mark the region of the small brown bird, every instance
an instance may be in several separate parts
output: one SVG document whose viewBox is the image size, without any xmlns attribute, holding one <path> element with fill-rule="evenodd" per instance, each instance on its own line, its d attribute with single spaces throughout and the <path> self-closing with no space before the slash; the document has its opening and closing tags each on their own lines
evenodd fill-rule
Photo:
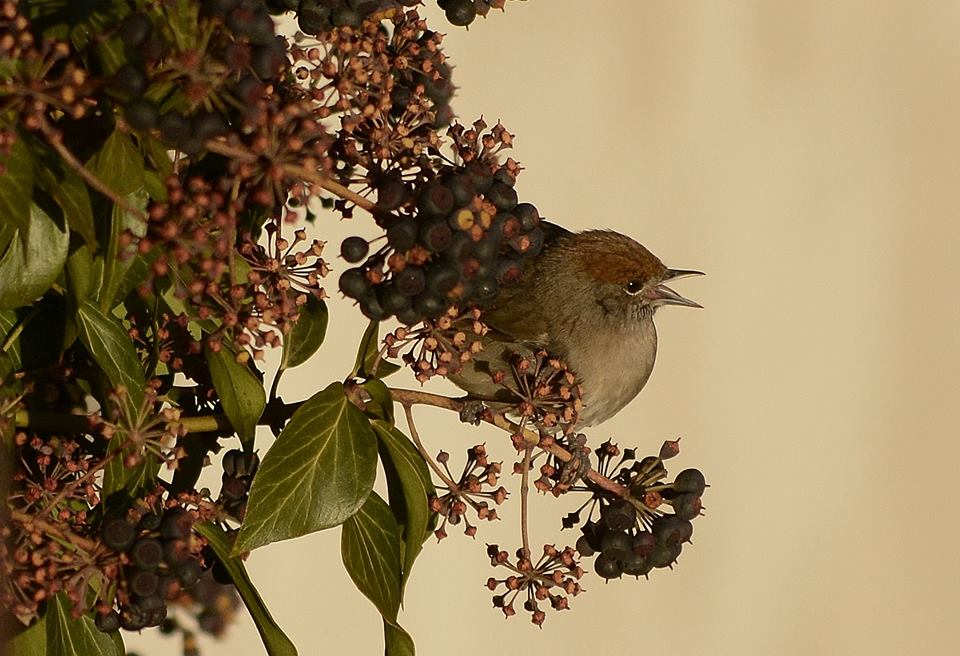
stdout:
<svg viewBox="0 0 960 656">
<path fill-rule="evenodd" d="M 504 288 L 491 308 L 484 312 L 483 318 L 491 330 L 483 339 L 483 349 L 450 380 L 479 400 L 496 400 L 498 388 L 489 372 L 504 369 L 506 353 L 529 352 L 542 348 L 562 359 L 576 375 L 583 389 L 583 408 L 577 424 L 579 428 L 598 424 L 615 415 L 643 389 L 653 369 L 657 348 L 657 334 L 653 319 L 656 309 L 665 305 L 703 307 L 672 290 L 666 283 L 685 276 L 704 275 L 700 271 L 671 269 L 635 240 L 614 231 L 596 230 L 574 233 L 550 224 L 542 224 L 548 237 L 542 252 L 528 262 L 519 281 Z"/>
</svg>

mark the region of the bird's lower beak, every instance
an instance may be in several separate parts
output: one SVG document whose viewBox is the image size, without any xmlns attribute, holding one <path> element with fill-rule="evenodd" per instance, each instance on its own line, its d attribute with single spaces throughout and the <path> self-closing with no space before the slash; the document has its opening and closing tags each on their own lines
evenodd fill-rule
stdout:
<svg viewBox="0 0 960 656">
<path fill-rule="evenodd" d="M 650 297 L 651 304 L 659 306 L 666 305 L 677 305 L 698 308 L 702 308 L 703 306 L 693 301 L 682 296 L 672 289 L 664 284 L 660 284 L 650 291 Z"/>
</svg>

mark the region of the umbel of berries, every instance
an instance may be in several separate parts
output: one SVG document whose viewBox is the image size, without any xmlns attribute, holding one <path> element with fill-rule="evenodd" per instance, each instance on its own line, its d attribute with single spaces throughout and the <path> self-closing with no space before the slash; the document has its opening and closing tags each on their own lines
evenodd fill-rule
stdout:
<svg viewBox="0 0 960 656">
<path fill-rule="evenodd" d="M 617 473 L 617 479 L 627 484 L 631 495 L 629 499 L 600 497 L 600 512 L 597 521 L 587 521 L 581 528 L 582 534 L 575 547 L 583 557 L 596 556 L 594 567 L 597 574 L 606 579 L 618 578 L 623 575 L 646 576 L 655 568 L 672 567 L 681 553 L 683 544 L 690 542 L 693 534 L 693 520 L 702 513 L 701 496 L 706 486 L 704 476 L 698 469 L 688 469 L 681 472 L 671 484 L 659 482 L 666 474 L 661 458 L 651 456 L 622 469 Z M 663 507 L 672 507 L 673 513 L 662 511 Z"/>
<path fill-rule="evenodd" d="M 394 316 L 402 323 L 412 325 L 424 319 L 436 319 L 450 307 L 484 307 L 496 298 L 501 288 L 519 279 L 524 260 L 539 253 L 544 241 L 539 212 L 530 203 L 518 203 L 511 176 L 491 171 L 485 166 L 458 167 L 444 166 L 432 180 L 415 188 L 397 179 L 387 179 L 378 189 L 377 217 L 387 239 L 371 242 L 381 246 L 370 253 L 370 243 L 358 237 L 349 237 L 341 244 L 341 256 L 346 262 L 360 265 L 344 270 L 338 283 L 344 295 L 357 301 L 362 312 L 371 319 L 382 320 Z"/>
<path fill-rule="evenodd" d="M 196 554 L 197 547 L 192 538 L 193 516 L 181 508 L 175 507 L 159 512 L 150 512 L 135 520 L 126 515 L 105 520 L 102 529 L 103 545 L 122 554 L 116 595 L 117 609 L 105 605 L 98 608 L 94 623 L 101 631 L 112 632 L 120 628 L 131 631 L 160 625 L 167 616 L 167 602 L 195 584 L 202 574 L 202 568 Z"/>
</svg>

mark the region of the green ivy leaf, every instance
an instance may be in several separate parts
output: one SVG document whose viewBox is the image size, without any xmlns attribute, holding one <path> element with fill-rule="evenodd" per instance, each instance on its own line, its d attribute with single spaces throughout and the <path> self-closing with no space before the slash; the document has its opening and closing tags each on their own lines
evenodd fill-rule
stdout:
<svg viewBox="0 0 960 656">
<path fill-rule="evenodd" d="M 78 308 L 81 302 L 90 297 L 93 290 L 93 258 L 89 244 L 83 244 L 68 255 L 66 261 L 67 281 L 67 295 L 74 309 Z"/>
<path fill-rule="evenodd" d="M 219 351 L 214 351 L 205 345 L 204 352 L 214 386 L 220 399 L 224 412 L 247 450 L 252 451 L 257 423 L 264 411 L 266 404 L 265 392 L 262 383 L 247 365 L 237 363 L 235 353 L 224 344 Z"/>
<path fill-rule="evenodd" d="M 9 156 L 4 159 L 0 159 L 0 165 L 3 169 L 3 175 L 0 175 L 0 216 L 20 229 L 26 237 L 31 220 L 30 216 L 32 192 L 34 183 L 34 162 L 30 152 L 23 139 L 18 138 L 12 146 Z"/>
<path fill-rule="evenodd" d="M 88 300 L 82 303 L 78 310 L 78 319 L 79 337 L 86 348 L 103 371 L 112 386 L 116 388 L 123 386 L 127 392 L 125 398 L 126 408 L 131 416 L 136 416 L 144 400 L 145 382 L 139 359 L 130 338 L 117 319 L 102 312 L 95 304 Z"/>
<path fill-rule="evenodd" d="M 105 311 L 113 308 L 118 298 L 122 299 L 126 295 L 120 296 L 119 292 L 125 281 L 125 275 L 136 261 L 137 251 L 132 245 L 126 252 L 121 250 L 121 243 L 124 233 L 129 231 L 137 237 L 145 236 L 146 226 L 138 217 L 128 212 L 119 205 L 114 204 L 110 211 L 109 233 L 104 236 L 106 243 L 106 251 L 102 260 L 102 270 L 99 294 L 100 307 Z M 138 188 L 137 190 L 124 196 L 125 202 L 144 212 L 149 199 L 145 188 Z"/>
<path fill-rule="evenodd" d="M 36 622 L 13 637 L 4 645 L 5 649 L 2 653 L 8 654 L 8 656 L 48 656 L 47 639 L 46 614 L 43 614 Z"/>
<path fill-rule="evenodd" d="M 361 507 L 372 489 L 376 473 L 377 440 L 366 417 L 347 400 L 342 383 L 334 383 L 309 399 L 296 411 L 266 455 L 254 479 L 245 517 L 235 548 L 236 552 L 247 551 L 272 542 L 296 537 L 341 524 Z"/>
<path fill-rule="evenodd" d="M 352 376 L 359 376 L 365 378 L 384 378 L 399 370 L 401 367 L 391 362 L 382 359 L 377 362 L 380 348 L 379 331 L 379 322 L 371 320 L 361 339 Z"/>
<path fill-rule="evenodd" d="M 384 623 L 385 643 L 385 652 L 386 656 L 415 656 L 415 646 L 413 641 L 409 634 L 398 625 L 389 623 L 385 619 Z"/>
<path fill-rule="evenodd" d="M 84 616 L 74 620 L 71 614 L 71 605 L 64 592 L 60 592 L 47 605 L 46 613 L 47 621 L 46 643 L 49 654 L 73 654 L 87 656 L 124 656 L 125 652 L 119 631 L 108 635 L 98 630 L 90 616 Z"/>
<path fill-rule="evenodd" d="M 401 604 L 401 569 L 399 528 L 390 507 L 375 492 L 370 494 L 363 506 L 344 523 L 341 535 L 341 555 L 345 568 L 358 589 L 374 604 L 387 622 L 395 622 Z"/>
<path fill-rule="evenodd" d="M 126 196 L 144 187 L 144 162 L 143 157 L 128 135 L 117 129 L 106 140 L 100 150 L 87 161 L 86 166 L 112 190 L 119 196 Z"/>
<path fill-rule="evenodd" d="M 415 561 L 421 551 L 424 541 L 429 537 L 432 515 L 428 504 L 435 491 L 426 463 L 411 441 L 399 430 L 385 421 L 378 420 L 370 422 L 380 441 L 380 456 L 387 476 L 390 505 L 401 531 L 403 560 L 401 587 L 405 586 Z"/>
<path fill-rule="evenodd" d="M 63 269 L 69 245 L 69 233 L 65 226 L 60 225 L 35 204 L 29 204 L 29 228 L 13 238 L 0 261 L 0 309 L 11 309 L 30 303 L 43 294 L 57 278 Z"/>
<path fill-rule="evenodd" d="M 14 338 L 8 343 L 19 321 L 18 317 L 15 311 L 11 310 L 0 310 L 0 349 L 5 349 L 6 355 L 10 358 L 11 364 L 14 370 L 20 369 L 22 365 L 21 356 L 21 352 L 19 338 Z"/>
<path fill-rule="evenodd" d="M 371 400 L 366 407 L 366 414 L 373 419 L 380 419 L 393 426 L 394 422 L 394 405 L 390 390 L 382 381 L 376 378 L 371 378 L 360 385 L 367 391 L 370 396 Z"/>
<path fill-rule="evenodd" d="M 210 523 L 200 523 L 194 527 L 199 534 L 206 538 L 210 546 L 224 565 L 240 596 L 251 615 L 269 656 L 296 656 L 297 652 L 295 646 L 275 622 L 249 577 L 240 558 L 231 556 L 230 538 L 222 529 Z"/>
<path fill-rule="evenodd" d="M 52 198 L 62 210 L 71 231 L 80 235 L 86 243 L 93 247 L 97 245 L 96 234 L 91 200 L 86 184 L 78 174 L 63 165 L 62 161 L 48 149 L 44 149 L 44 154 L 38 158 L 35 172 L 37 184 Z"/>
<path fill-rule="evenodd" d="M 117 319 L 104 313 L 92 301 L 86 300 L 80 305 L 77 315 L 78 337 L 103 371 L 110 384 L 115 388 L 123 386 L 128 392 L 121 400 L 128 416 L 135 417 L 143 403 L 145 383 L 143 372 L 133 344 Z M 122 489 L 143 487 L 153 480 L 159 468 L 159 463 L 153 458 L 148 458 L 134 469 L 125 467 L 122 456 L 109 461 L 104 471 L 103 498 Z M 119 432 L 109 442 L 108 449 L 113 450 L 122 446 L 125 435 Z"/>
<path fill-rule="evenodd" d="M 309 294 L 306 303 L 301 307 L 298 321 L 294 324 L 284 340 L 281 368 L 286 369 L 292 368 L 304 363 L 317 351 L 323 342 L 326 332 L 328 321 L 328 311 L 325 303 Z"/>
</svg>

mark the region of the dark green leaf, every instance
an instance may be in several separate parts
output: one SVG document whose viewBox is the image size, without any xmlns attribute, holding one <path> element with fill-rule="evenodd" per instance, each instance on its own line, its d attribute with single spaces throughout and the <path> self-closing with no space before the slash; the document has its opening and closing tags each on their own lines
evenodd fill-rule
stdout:
<svg viewBox="0 0 960 656">
<path fill-rule="evenodd" d="M 0 350 L 4 350 L 9 357 L 14 370 L 20 369 L 22 365 L 20 351 L 20 346 L 18 338 L 13 335 L 13 331 L 17 327 L 18 319 L 16 312 L 11 310 L 0 310 Z"/>
<path fill-rule="evenodd" d="M 386 421 L 390 426 L 394 424 L 393 400 L 389 388 L 380 380 L 376 378 L 371 378 L 360 385 L 371 396 L 366 408 L 367 415 L 374 419 L 380 419 Z"/>
<path fill-rule="evenodd" d="M 65 226 L 61 226 L 35 204 L 29 204 L 29 230 L 14 237 L 0 261 L 0 309 L 11 309 L 32 302 L 46 291 L 61 273 L 66 259 L 69 245 L 69 233 Z"/>
<path fill-rule="evenodd" d="M 250 579 L 240 558 L 231 557 L 230 539 L 220 528 L 210 523 L 195 524 L 195 530 L 207 539 L 210 546 L 224 565 L 256 625 L 267 651 L 270 656 L 296 656 L 297 652 L 294 645 L 275 622 Z"/>
<path fill-rule="evenodd" d="M 66 261 L 67 281 L 67 291 L 68 297 L 74 309 L 78 308 L 83 301 L 90 297 L 94 287 L 93 274 L 93 258 L 89 244 L 83 244 L 69 254 Z"/>
<path fill-rule="evenodd" d="M 136 416 L 144 400 L 145 380 L 136 351 L 127 333 L 115 317 L 103 313 L 95 304 L 88 300 L 81 304 L 77 314 L 78 320 L 79 336 L 85 347 L 103 371 L 113 388 L 125 387 L 125 407 L 130 417 Z"/>
<path fill-rule="evenodd" d="M 103 371 L 111 386 L 116 389 L 122 387 L 126 389 L 126 394 L 120 397 L 127 417 L 136 417 L 143 403 L 145 383 L 143 372 L 133 344 L 117 319 L 104 313 L 88 299 L 81 304 L 77 314 L 77 323 L 80 340 Z M 103 489 L 104 498 L 124 488 L 136 489 L 144 487 L 154 479 L 159 468 L 158 462 L 150 456 L 136 467 L 129 468 L 124 465 L 123 457 L 116 457 L 105 466 Z M 112 450 L 120 448 L 127 436 L 119 431 L 110 441 L 108 449 Z"/>
<path fill-rule="evenodd" d="M 399 529 L 389 506 L 375 493 L 371 493 L 362 507 L 344 523 L 341 535 L 341 555 L 345 568 L 359 590 L 372 601 L 386 621 L 395 623 L 401 602 L 401 570 Z"/>
<path fill-rule="evenodd" d="M 383 421 L 378 420 L 371 423 L 380 441 L 380 454 L 388 480 L 390 497 L 390 504 L 401 530 L 403 555 L 402 586 L 406 585 L 414 562 L 422 549 L 422 544 L 430 535 L 431 512 L 428 504 L 435 491 L 426 463 L 411 441 L 398 429 Z"/>
<path fill-rule="evenodd" d="M 63 212 L 71 231 L 79 234 L 92 248 L 97 246 L 92 206 L 87 186 L 81 177 L 73 171 L 65 167 L 53 153 L 47 153 L 37 164 L 35 171 L 37 184 L 54 199 Z"/>
<path fill-rule="evenodd" d="M 413 640 L 408 633 L 397 624 L 392 624 L 384 620 L 385 648 L 385 652 L 386 656 L 415 656 L 415 648 Z"/>
<path fill-rule="evenodd" d="M 379 322 L 371 320 L 361 339 L 352 376 L 359 376 L 365 378 L 370 378 L 374 377 L 383 378 L 399 370 L 401 367 L 391 362 L 379 358 L 380 343 L 379 336 Z"/>
<path fill-rule="evenodd" d="M 47 643 L 46 613 L 33 624 L 13 637 L 4 646 L 6 650 L 0 650 L 0 653 L 8 654 L 8 656 L 48 656 Z"/>
<path fill-rule="evenodd" d="M 108 137 L 103 146 L 85 165 L 104 183 L 119 196 L 126 196 L 142 188 L 144 184 L 144 162 L 143 157 L 131 140 L 129 136 L 117 129 Z"/>
<path fill-rule="evenodd" d="M 195 48 L 199 38 L 198 29 L 198 3 L 192 0 L 175 0 L 173 9 L 166 13 L 175 42 L 182 49 Z"/>
<path fill-rule="evenodd" d="M 23 139 L 17 138 L 11 148 L 10 155 L 0 161 L 3 173 L 0 177 L 0 217 L 4 220 L 21 229 L 23 237 L 28 236 L 32 193 L 34 181 L 34 162 L 29 150 Z"/>
<path fill-rule="evenodd" d="M 118 292 L 122 286 L 126 273 L 136 261 L 137 249 L 132 244 L 126 251 L 120 247 L 125 233 L 129 232 L 139 238 L 145 236 L 146 226 L 139 218 L 124 209 L 120 205 L 114 204 L 111 209 L 110 232 L 104 237 L 106 242 L 106 251 L 103 259 L 102 278 L 98 297 L 101 309 L 105 311 L 111 309 L 118 298 L 122 299 Z M 141 188 L 125 196 L 125 201 L 134 207 L 144 211 L 149 200 L 145 189 Z"/>
<path fill-rule="evenodd" d="M 59 655 L 106 656 L 124 656 L 124 648 L 119 632 L 106 634 L 98 630 L 90 617 L 86 616 L 75 619 L 71 616 L 71 605 L 63 591 L 47 604 L 46 617 L 47 633 L 46 638 L 48 653 Z"/>
<path fill-rule="evenodd" d="M 320 347 L 325 337 L 328 321 L 328 313 L 326 303 L 308 294 L 307 301 L 300 309 L 300 314 L 297 323 L 293 325 L 284 342 L 281 368 L 286 369 L 295 367 L 307 361 Z"/>
<path fill-rule="evenodd" d="M 334 383 L 306 401 L 294 414 L 266 455 L 253 482 L 246 514 L 235 549 L 240 552 L 280 540 L 292 538 L 341 524 L 361 507 L 372 489 L 376 473 L 377 440 L 366 417 L 346 399 L 342 383 Z"/>
<path fill-rule="evenodd" d="M 124 301 L 131 292 L 142 282 L 146 279 L 150 271 L 150 268 L 161 252 L 159 249 L 153 249 L 144 254 L 137 254 L 130 260 L 129 265 L 124 273 L 122 278 L 113 291 L 113 301 L 110 303 L 111 307 L 115 307 Z"/>
<path fill-rule="evenodd" d="M 249 367 L 236 361 L 236 354 L 224 344 L 216 353 L 206 345 L 204 350 L 213 383 L 221 402 L 224 412 L 245 446 L 252 449 L 257 423 L 263 413 L 266 403 L 265 393 L 262 383 Z"/>
</svg>

